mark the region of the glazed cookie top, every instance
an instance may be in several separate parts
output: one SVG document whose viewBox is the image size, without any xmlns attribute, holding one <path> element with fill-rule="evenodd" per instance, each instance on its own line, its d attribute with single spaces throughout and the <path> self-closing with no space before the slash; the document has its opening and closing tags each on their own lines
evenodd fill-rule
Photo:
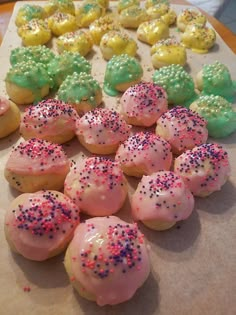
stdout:
<svg viewBox="0 0 236 315">
<path fill-rule="evenodd" d="M 75 123 L 77 118 L 79 118 L 75 109 L 71 106 L 61 101 L 54 99 L 49 99 L 42 101 L 36 105 L 26 108 L 21 120 L 20 131 L 21 132 L 24 130 L 25 133 L 30 132 L 39 133 L 40 137 L 52 136 L 58 134 L 58 133 L 63 134 L 64 131 L 70 130 L 75 131 Z"/>
<path fill-rule="evenodd" d="M 81 28 L 85 27 L 89 27 L 89 25 L 97 19 L 101 17 L 105 13 L 105 9 L 101 6 L 95 1 L 83 1 L 76 11 L 76 15 L 77 25 Z"/>
<path fill-rule="evenodd" d="M 102 38 L 100 44 L 100 48 L 105 59 L 108 60 L 112 58 L 112 56 L 117 55 L 126 54 L 130 56 L 135 56 L 138 48 L 136 41 L 126 33 L 121 31 L 117 31 L 113 30 L 115 31 L 110 31 L 105 34 Z"/>
<path fill-rule="evenodd" d="M 94 44 L 99 45 L 99 44 L 101 40 L 102 36 L 110 31 L 114 31 L 112 30 L 118 31 L 120 30 L 120 26 L 118 22 L 119 21 L 116 21 L 115 15 L 109 14 L 111 15 L 106 15 L 101 17 L 90 24 L 89 29 L 91 35 L 93 39 Z"/>
<path fill-rule="evenodd" d="M 57 48 L 59 52 L 60 53 L 66 50 L 66 51 L 70 51 L 74 53 L 79 53 L 83 56 L 87 55 L 91 50 L 93 45 L 92 37 L 89 32 L 90 31 L 80 29 L 73 32 L 68 32 L 58 37 L 56 41 Z"/>
<path fill-rule="evenodd" d="M 136 5 L 132 5 L 134 6 L 130 6 L 120 12 L 119 17 L 120 24 L 125 28 L 129 28 L 134 29 L 138 28 L 139 25 L 144 22 L 148 20 L 149 20 L 149 18 L 146 12 L 146 10 Z"/>
<path fill-rule="evenodd" d="M 37 46 L 19 47 L 18 47 L 12 50 L 10 56 L 10 62 L 12 66 L 14 66 L 18 63 L 32 61 L 36 63 L 41 63 L 46 66 L 55 56 L 51 49 L 43 45 L 41 45 Z"/>
<path fill-rule="evenodd" d="M 67 13 L 59 12 L 55 12 L 54 14 L 47 19 L 49 28 L 50 28 L 52 32 L 55 36 L 59 36 L 67 32 L 74 31 L 79 28 L 78 27 L 76 21 L 76 19 L 74 15 Z"/>
<path fill-rule="evenodd" d="M 105 145 L 109 145 L 113 144 L 120 143 L 127 139 L 129 135 L 131 126 L 129 126 L 121 116 L 115 111 L 110 110 L 105 108 L 97 108 L 92 111 L 86 113 L 77 121 L 76 126 L 76 132 L 77 136 L 83 136 L 86 142 L 90 144 Z"/>
<path fill-rule="evenodd" d="M 123 83 L 135 81 L 136 80 L 143 75 L 143 70 L 141 65 L 137 59 L 126 54 L 122 54 L 117 56 L 113 56 L 108 62 L 106 68 L 104 80 L 104 90 L 108 95 L 113 96 L 118 95 L 118 93 L 116 89 L 116 86 Z"/>
<path fill-rule="evenodd" d="M 189 8 L 182 10 L 182 12 L 178 15 L 177 20 L 177 24 L 178 28 L 182 31 L 184 31 L 187 26 L 193 23 L 196 23 L 203 26 L 205 25 L 207 20 L 205 16 L 195 9 L 192 9 Z"/>
<path fill-rule="evenodd" d="M 219 145 L 215 143 L 207 143 L 196 147 L 191 150 L 188 150 L 178 157 L 175 161 L 174 169 L 179 175 L 183 177 L 186 183 L 194 195 L 201 196 L 209 195 L 209 193 L 220 189 L 227 179 L 230 174 L 230 168 L 228 155 L 226 151 Z"/>
<path fill-rule="evenodd" d="M 65 79 L 68 75 L 72 75 L 74 72 L 78 73 L 78 74 L 83 72 L 84 73 L 90 74 L 92 66 L 91 65 L 85 58 L 78 53 L 74 53 L 65 51 L 61 54 L 56 56 L 52 59 L 48 65 L 48 73 L 51 78 L 52 78 L 54 86 L 54 89 L 57 89 Z"/>
<path fill-rule="evenodd" d="M 162 114 L 162 116 L 158 119 L 157 124 L 156 132 L 171 144 L 172 148 L 174 152 L 179 154 L 188 149 L 190 149 L 207 141 L 208 133 L 206 126 L 207 125 L 207 121 L 195 112 L 194 112 L 189 109 L 179 106 L 177 106 Z"/>
<path fill-rule="evenodd" d="M 17 33 L 18 31 L 18 34 L 22 39 L 23 44 L 26 46 L 33 46 L 42 45 L 48 43 L 51 38 L 52 35 L 47 23 L 45 20 L 36 19 L 32 19 L 32 20 L 18 28 Z"/>
<path fill-rule="evenodd" d="M 192 194 L 185 184 L 182 178 L 173 172 L 169 171 L 161 171 L 148 176 L 143 176 L 133 196 L 131 201 L 132 213 L 135 219 L 140 220 L 154 220 L 175 221 L 175 222 L 186 219 L 192 213 L 194 206 L 194 199 Z"/>
<path fill-rule="evenodd" d="M 8 236 L 19 253 L 29 259 L 41 261 L 49 258 L 52 251 L 56 251 L 59 246 L 65 245 L 65 242 L 79 223 L 79 209 L 68 197 L 57 191 L 38 191 L 40 192 L 23 194 L 14 200 L 6 213 L 5 220 L 6 229 L 9 235 Z"/>
<path fill-rule="evenodd" d="M 208 121 L 207 126 L 210 136 L 215 137 L 225 137 L 227 136 L 236 130 L 236 112 L 233 107 L 231 103 L 230 103 L 221 96 L 213 95 L 202 95 L 194 102 L 190 105 L 190 109 L 198 113 L 202 116 Z"/>
<path fill-rule="evenodd" d="M 26 141 L 22 142 L 17 146 L 13 149 L 10 155 L 6 164 L 6 169 L 13 172 L 24 175 L 42 175 L 50 173 L 60 174 L 66 172 L 64 170 L 69 171 L 70 166 L 70 162 L 66 156 L 65 152 L 63 150 L 62 146 L 40 139 L 33 138 Z"/>
<path fill-rule="evenodd" d="M 101 88 L 97 80 L 96 80 L 89 74 L 82 72 L 79 74 L 75 72 L 71 75 L 68 75 L 61 85 L 58 91 L 58 97 L 60 100 L 74 104 L 78 104 L 82 102 L 83 101 L 85 101 L 96 107 L 96 101 L 95 97 L 97 92 L 101 91 Z"/>
<path fill-rule="evenodd" d="M 30 90 L 37 94 L 38 89 L 40 89 L 46 85 L 52 86 L 52 81 L 47 72 L 43 64 L 34 62 L 35 61 L 29 61 L 25 62 L 22 62 L 15 65 L 14 67 L 10 68 L 6 76 L 5 81 Z M 40 97 L 39 95 L 38 98 Z"/>
<path fill-rule="evenodd" d="M 232 103 L 233 99 L 234 94 L 235 96 L 236 90 L 236 81 L 232 81 L 230 73 L 228 68 L 223 64 L 218 61 L 217 61 L 212 64 L 206 64 L 203 66 L 202 73 L 202 93 L 207 95 L 211 94 L 215 95 L 219 95 L 225 98 Z"/>
<path fill-rule="evenodd" d="M 2 116 L 9 110 L 10 106 L 10 102 L 9 100 L 2 96 L 0 96 L 0 117 Z"/>
<path fill-rule="evenodd" d="M 196 24 L 191 24 L 187 26 L 183 34 L 181 34 L 181 41 L 184 46 L 191 49 L 193 51 L 197 53 L 203 54 L 208 52 L 208 51 L 214 44 L 216 39 L 216 35 L 215 31 L 211 28 L 198 24 L 194 23 Z"/>
<path fill-rule="evenodd" d="M 169 6 L 170 4 L 168 0 L 146 0 L 145 3 L 145 8 L 147 9 L 156 5 L 163 4 L 167 5 Z"/>
<path fill-rule="evenodd" d="M 16 17 L 16 21 L 15 22 L 17 27 L 21 26 L 33 19 L 42 19 L 46 18 L 46 13 L 44 10 L 44 8 L 38 5 L 30 4 L 25 4 L 20 8 L 19 9 Z"/>
<path fill-rule="evenodd" d="M 153 125 L 160 116 L 167 110 L 168 106 L 167 99 L 167 95 L 164 89 L 157 85 L 152 82 L 141 82 L 134 85 L 127 89 L 120 99 L 121 110 L 125 117 L 131 118 L 135 118 L 143 124 L 140 125 L 149 126 Z"/>
<path fill-rule="evenodd" d="M 79 162 L 75 165 L 73 167 L 65 179 L 65 194 L 69 196 L 81 209 L 83 212 L 93 216 L 101 216 L 110 215 L 120 209 L 127 195 L 126 180 L 124 175 L 118 163 L 104 157 L 91 157 Z"/>
<path fill-rule="evenodd" d="M 94 218 L 87 220 L 78 227 L 75 232 L 74 237 L 69 247 L 70 254 L 72 258 L 71 265 L 72 273 L 76 280 L 84 287 L 86 291 L 90 292 L 95 296 L 97 304 L 101 306 L 108 304 L 112 305 L 120 303 L 130 299 L 147 278 L 150 271 L 150 264 L 144 236 L 139 230 L 137 225 L 128 223 L 114 216 L 100 218 Z"/>
<path fill-rule="evenodd" d="M 186 49 L 173 37 L 169 38 L 160 40 L 151 47 L 151 50 L 152 60 L 154 67 L 157 63 L 157 69 L 161 66 L 166 66 L 170 64 L 179 64 L 183 67 L 186 63 L 187 59 Z M 155 62 L 156 58 L 158 60 Z"/>
<path fill-rule="evenodd" d="M 170 144 L 160 137 L 150 132 L 139 132 L 133 135 L 132 135 L 125 141 L 121 144 L 116 153 L 115 160 L 126 167 L 142 167 L 145 163 L 145 173 L 150 174 L 157 171 L 164 170 L 169 170 L 172 162 L 172 156 Z"/>
<path fill-rule="evenodd" d="M 185 70 L 181 65 L 174 64 L 167 66 L 165 66 L 154 72 L 153 77 L 153 82 L 161 86 L 166 90 L 168 97 L 168 102 L 178 105 L 187 105 L 191 103 L 196 98 L 196 94 L 194 88 L 194 82 L 192 78 Z"/>
<path fill-rule="evenodd" d="M 44 8 L 48 15 L 52 15 L 53 13 L 58 11 L 59 12 L 69 13 L 70 14 L 75 15 L 75 6 L 73 0 L 48 0 L 44 7 Z"/>
<path fill-rule="evenodd" d="M 139 6 L 140 4 L 140 0 L 119 0 L 117 4 L 117 8 L 118 12 L 120 12 L 125 9 L 132 6 Z"/>
</svg>

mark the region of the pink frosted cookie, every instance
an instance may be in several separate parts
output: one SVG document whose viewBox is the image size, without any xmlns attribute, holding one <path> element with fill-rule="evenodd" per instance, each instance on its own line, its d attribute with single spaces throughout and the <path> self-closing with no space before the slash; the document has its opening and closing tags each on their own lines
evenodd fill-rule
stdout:
<svg viewBox="0 0 236 315">
<path fill-rule="evenodd" d="M 219 145 L 215 143 L 206 143 L 208 144 L 203 144 L 185 152 L 182 154 L 175 160 L 174 169 L 175 172 L 182 177 L 188 187 L 195 196 L 204 197 L 209 195 L 215 191 L 220 190 L 227 180 L 230 174 L 230 167 L 227 152 Z"/>
<path fill-rule="evenodd" d="M 60 190 L 63 186 L 65 178 L 70 168 L 70 162 L 67 157 L 61 146 L 41 139 L 32 138 L 21 143 L 13 149 L 7 161 L 5 168 L 5 177 L 11 186 L 22 192 L 35 192 L 44 189 Z"/>
<path fill-rule="evenodd" d="M 120 165 L 124 173 L 130 176 L 141 177 L 144 175 L 149 175 L 155 172 L 162 170 L 169 170 L 172 162 L 172 156 L 170 144 L 160 137 L 150 132 L 138 132 L 128 138 L 125 142 L 121 144 L 117 151 L 115 159 Z"/>
<path fill-rule="evenodd" d="M 26 193 L 19 196 L 13 201 L 7 210 L 5 216 L 5 232 L 6 238 L 12 250 L 31 260 L 42 261 L 59 254 L 63 251 L 73 236 L 73 233 L 76 227 L 79 223 L 79 209 L 68 197 L 57 191 L 41 191 L 34 193 Z"/>
<path fill-rule="evenodd" d="M 93 153 L 100 154 L 110 154 L 116 152 L 117 149 L 120 143 L 127 139 L 130 133 L 130 128 L 131 128 L 119 114 L 115 111 L 110 110 L 105 108 L 96 108 L 95 110 L 88 112 L 77 121 L 76 126 L 76 134 L 81 144 L 89 151 Z"/>
<path fill-rule="evenodd" d="M 153 125 L 162 114 L 168 109 L 167 94 L 163 88 L 151 82 L 142 82 L 128 88 L 121 98 L 120 100 L 121 108 L 122 113 L 126 121 L 130 124 L 140 126 L 145 126 L 147 127 Z"/>
<path fill-rule="evenodd" d="M 121 169 L 118 164 L 109 159 L 102 157 L 92 157 L 84 160 L 72 168 L 65 181 L 65 186 L 64 193 L 68 196 L 79 206 L 82 212 L 94 216 L 102 216 L 114 214 L 116 212 L 122 207 L 127 195 L 127 189 L 126 180 Z"/>
<path fill-rule="evenodd" d="M 85 298 L 96 302 L 99 306 L 108 305 L 115 305 L 131 299 L 139 287 L 141 287 L 147 278 L 150 272 L 150 265 L 148 251 L 145 243 L 144 236 L 139 230 L 136 224 L 130 224 L 114 216 L 101 218 L 94 218 L 87 220 L 79 225 L 67 250 L 64 263 L 72 284 L 79 294 Z"/>
<path fill-rule="evenodd" d="M 158 120 L 156 128 L 156 134 L 162 137 L 170 143 L 173 153 L 178 155 L 187 150 L 187 149 L 191 149 L 197 145 L 203 144 L 207 141 L 208 135 L 208 131 L 206 127 L 207 121 L 196 113 L 184 107 L 177 106 L 164 113 Z"/>
<path fill-rule="evenodd" d="M 178 221 L 187 219 L 193 211 L 194 205 L 194 199 L 192 194 L 181 177 L 170 171 L 161 171 L 148 176 L 143 176 L 138 186 L 131 199 L 131 205 L 133 217 L 137 220 L 141 220 L 148 227 L 155 230 L 165 230 L 170 228 Z"/>
<path fill-rule="evenodd" d="M 16 104 L 9 100 L 4 97 L 0 96 L 0 139 L 7 136 L 13 132 L 19 127 L 20 121 L 20 111 Z"/>
<path fill-rule="evenodd" d="M 70 140 L 74 137 L 75 133 L 75 122 L 79 117 L 75 109 L 71 105 L 67 104 L 62 101 L 54 99 L 50 99 L 39 102 L 37 105 L 28 107 L 25 111 L 22 117 L 20 127 L 20 132 L 24 139 L 38 138 L 61 144 Z"/>
</svg>

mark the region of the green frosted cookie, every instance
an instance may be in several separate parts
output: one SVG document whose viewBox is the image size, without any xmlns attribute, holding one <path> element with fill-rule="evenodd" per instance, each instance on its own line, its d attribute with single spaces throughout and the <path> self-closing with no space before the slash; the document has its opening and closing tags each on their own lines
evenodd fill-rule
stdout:
<svg viewBox="0 0 236 315">
<path fill-rule="evenodd" d="M 115 96 L 119 94 L 119 91 L 122 92 L 124 91 L 132 85 L 139 82 L 143 74 L 143 70 L 141 65 L 137 59 L 126 54 L 119 55 L 114 55 L 108 62 L 106 68 L 104 80 L 104 89 L 105 93 L 111 96 Z"/>
<path fill-rule="evenodd" d="M 52 51 L 52 50 L 43 45 L 39 45 L 39 46 L 18 47 L 12 50 L 10 56 L 10 62 L 12 66 L 14 66 L 18 63 L 24 62 L 33 61 L 37 63 L 40 63 L 46 66 L 55 56 L 55 55 Z"/>
<path fill-rule="evenodd" d="M 222 138 L 228 136 L 236 130 L 236 113 L 233 108 L 231 103 L 230 103 L 221 96 L 211 95 L 202 95 L 194 102 L 190 105 L 190 109 L 198 113 L 207 120 L 207 128 L 210 136 L 216 138 Z"/>
<path fill-rule="evenodd" d="M 54 89 L 57 89 L 65 79 L 67 76 L 73 74 L 74 72 L 79 73 L 83 72 L 88 74 L 91 73 L 91 64 L 82 56 L 78 53 L 73 53 L 65 51 L 61 55 L 57 55 L 48 65 L 48 73 L 50 77 L 51 77 L 53 81 L 53 85 Z"/>
<path fill-rule="evenodd" d="M 187 107 L 198 97 L 195 91 L 194 83 L 192 78 L 185 70 L 182 66 L 175 64 L 171 64 L 173 65 L 165 66 L 154 72 L 153 77 L 153 82 L 158 85 L 164 88 L 167 93 L 168 97 L 168 103 L 176 105 L 183 105 Z"/>
<path fill-rule="evenodd" d="M 202 70 L 197 74 L 196 80 L 197 88 L 201 91 L 203 95 L 218 95 L 223 97 L 227 100 L 232 103 L 236 92 L 236 81 L 232 81 L 230 73 L 228 68 L 224 65 L 218 61 L 212 64 L 204 65 Z"/>
<path fill-rule="evenodd" d="M 68 103 L 75 107 L 75 108 L 80 115 L 95 108 L 101 103 L 102 99 L 102 91 L 98 81 L 94 79 L 91 75 L 83 72 L 79 74 L 75 72 L 71 75 L 68 75 L 61 85 L 58 91 L 58 99 Z"/>
<path fill-rule="evenodd" d="M 49 93 L 49 89 L 52 85 L 52 81 L 47 72 L 44 66 L 40 63 L 36 63 L 33 61 L 26 62 L 22 62 L 17 64 L 13 67 L 9 69 L 5 79 L 6 86 L 6 90 L 9 96 L 15 103 L 20 104 L 28 104 L 39 101 Z"/>
</svg>

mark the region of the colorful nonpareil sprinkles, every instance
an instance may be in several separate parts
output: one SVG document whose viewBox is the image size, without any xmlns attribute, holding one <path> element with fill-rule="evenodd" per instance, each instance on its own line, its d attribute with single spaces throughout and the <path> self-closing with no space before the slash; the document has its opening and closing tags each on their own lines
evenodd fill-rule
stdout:
<svg viewBox="0 0 236 315">
<path fill-rule="evenodd" d="M 117 224 L 115 225 L 110 225 L 106 233 L 97 235 L 96 238 L 105 240 L 98 248 L 94 248 L 95 246 L 93 242 L 90 242 L 87 247 L 80 253 L 81 259 L 81 266 L 83 273 L 87 270 L 92 270 L 95 275 L 102 279 L 107 277 L 116 271 L 117 267 L 123 274 L 134 268 L 139 270 L 142 257 L 141 245 L 144 243 L 144 235 L 140 233 L 136 224 L 132 225 L 126 224 Z M 91 229 L 96 229 L 95 224 L 87 224 L 87 232 L 91 232 Z"/>
<path fill-rule="evenodd" d="M 34 194 L 30 194 L 28 199 L 25 204 L 20 204 L 14 209 L 12 211 L 15 215 L 15 223 L 17 228 L 21 230 L 29 231 L 34 235 L 41 237 L 47 235 L 49 239 L 53 239 L 56 233 L 61 233 L 65 234 L 66 232 L 65 228 L 74 229 L 75 224 L 79 223 L 79 211 L 77 207 L 68 197 L 64 196 L 63 199 L 58 195 L 59 193 L 54 193 L 50 191 L 44 191 Z M 66 227 L 64 223 L 69 223 Z"/>
</svg>

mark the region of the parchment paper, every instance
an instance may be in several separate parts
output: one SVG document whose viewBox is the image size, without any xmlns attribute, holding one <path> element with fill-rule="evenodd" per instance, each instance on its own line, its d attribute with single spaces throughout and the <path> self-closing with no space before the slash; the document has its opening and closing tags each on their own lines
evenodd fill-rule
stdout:
<svg viewBox="0 0 236 315">
<path fill-rule="evenodd" d="M 114 307 L 109 306 L 101 307 L 78 296 L 70 284 L 63 266 L 63 254 L 48 261 L 40 263 L 28 261 L 22 257 L 11 252 L 5 240 L 3 219 L 5 210 L 9 204 L 19 193 L 10 188 L 3 176 L 4 167 L 12 146 L 22 141 L 18 132 L 0 141 L 0 184 L 1 188 L 0 205 L 0 315 L 7 315 L 41 315 L 64 314 L 73 315 L 78 314 L 95 315 L 143 315 L 232 315 L 236 314 L 236 176 L 236 171 L 234 162 L 236 150 L 235 144 L 236 134 L 216 142 L 222 143 L 229 153 L 232 170 L 232 174 L 229 180 L 221 190 L 204 199 L 196 198 L 195 210 L 189 219 L 164 232 L 157 232 L 149 230 L 140 224 L 140 228 L 145 234 L 151 248 L 150 255 L 152 266 L 152 273 L 144 285 L 130 301 Z M 203 64 L 219 60 L 228 66 L 234 79 L 236 79 L 236 57 L 217 34 L 216 44 L 209 54 L 199 55 L 188 51 L 188 70 L 193 76 L 201 69 Z M 16 4 L 14 12 L 0 50 L 1 77 L 0 86 L 0 94 L 6 96 L 4 78 L 10 66 L 9 62 L 10 50 L 21 45 L 20 39 L 17 35 L 14 23 L 17 10 L 26 2 L 22 2 Z M 102 58 L 99 50 L 96 46 L 94 50 L 88 57 L 93 66 L 92 72 L 102 85 L 106 62 Z M 144 79 L 150 80 L 154 71 L 150 61 L 149 46 L 138 42 L 139 47 L 138 54 L 144 69 Z M 76 138 L 64 146 L 69 158 L 75 160 L 79 159 L 82 154 L 89 156 L 86 150 L 81 147 Z M 104 100 L 105 106 L 118 109 L 119 98 L 107 97 L 104 92 Z M 124 219 L 130 221 L 129 204 L 128 198 L 126 204 L 117 215 Z M 137 181 L 130 181 L 130 190 L 136 189 Z M 174 10 L 178 13 L 185 7 L 173 5 Z M 172 27 L 171 33 L 177 35 L 176 27 Z M 28 286 L 31 292 L 26 292 Z M 110 8 L 115 6 L 112 2 Z M 131 32 L 135 38 L 135 32 Z"/>
</svg>

